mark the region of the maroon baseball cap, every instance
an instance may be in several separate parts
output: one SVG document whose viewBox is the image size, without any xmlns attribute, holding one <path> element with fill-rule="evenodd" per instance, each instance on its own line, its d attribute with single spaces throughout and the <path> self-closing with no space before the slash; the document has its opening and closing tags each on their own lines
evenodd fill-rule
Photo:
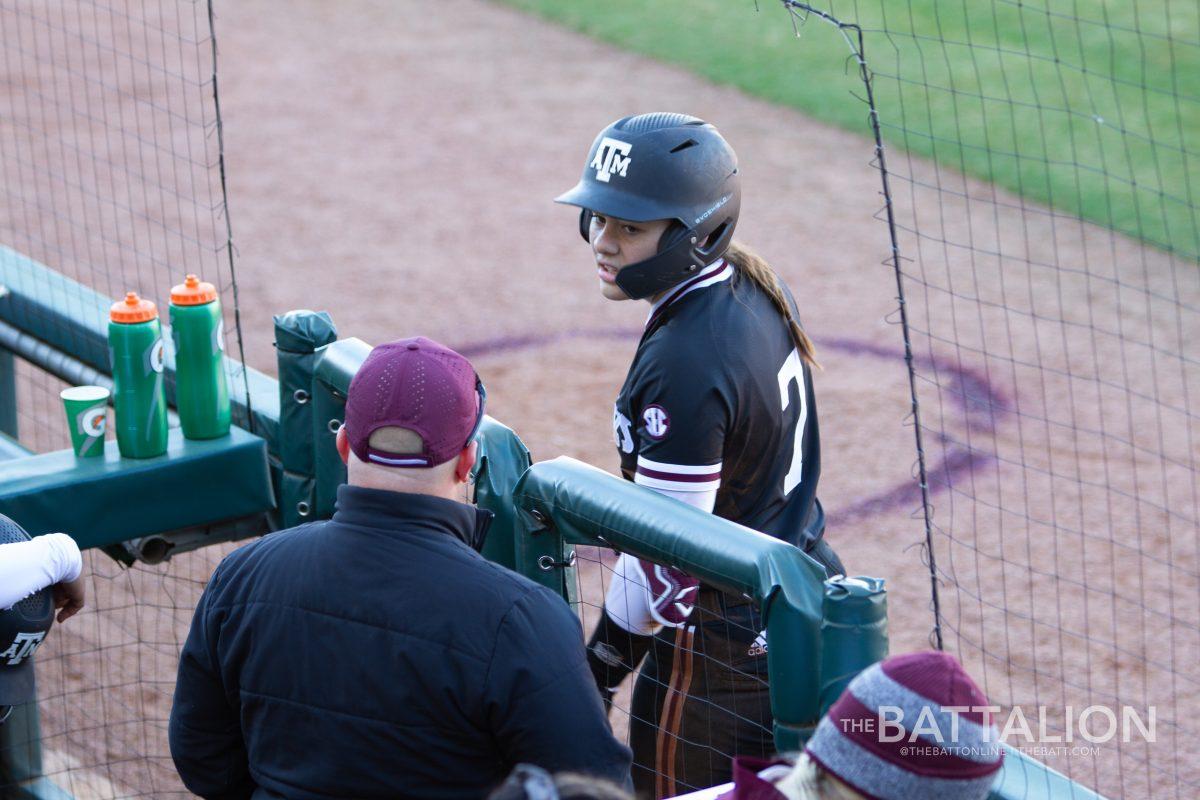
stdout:
<svg viewBox="0 0 1200 800">
<path fill-rule="evenodd" d="M 345 426 L 350 448 L 361 461 L 385 466 L 413 468 L 437 466 L 457 456 L 473 439 L 483 418 L 486 395 L 483 386 L 470 362 L 455 351 L 425 337 L 415 337 L 379 345 L 372 350 L 351 382 L 346 403 Z M 373 432 L 384 427 L 407 428 L 421 437 L 424 447 L 420 454 L 397 454 L 371 448 L 368 441 Z"/>
</svg>

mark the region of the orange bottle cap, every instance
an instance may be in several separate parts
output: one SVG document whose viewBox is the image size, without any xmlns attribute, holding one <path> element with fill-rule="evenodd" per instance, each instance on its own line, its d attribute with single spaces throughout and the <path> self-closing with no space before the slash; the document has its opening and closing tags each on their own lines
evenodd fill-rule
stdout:
<svg viewBox="0 0 1200 800">
<path fill-rule="evenodd" d="M 217 291 L 213 284 L 200 281 L 195 274 L 187 274 L 183 284 L 175 285 L 172 289 L 170 295 L 171 304 L 185 306 L 206 304 L 217 299 Z"/>
<path fill-rule="evenodd" d="M 158 315 L 156 305 L 152 301 L 141 299 L 136 292 L 128 292 L 124 300 L 113 304 L 110 310 L 110 316 L 112 321 L 120 323 L 137 323 L 156 319 Z"/>
</svg>

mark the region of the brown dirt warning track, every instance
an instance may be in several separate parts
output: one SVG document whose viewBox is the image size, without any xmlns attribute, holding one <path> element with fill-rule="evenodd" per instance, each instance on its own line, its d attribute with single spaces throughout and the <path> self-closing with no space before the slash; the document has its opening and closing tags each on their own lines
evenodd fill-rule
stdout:
<svg viewBox="0 0 1200 800">
<path fill-rule="evenodd" d="M 488 387 L 490 414 L 516 430 L 538 460 L 566 454 L 615 472 L 610 412 L 645 316 L 646 305 L 601 298 L 588 250 L 577 234 L 575 211 L 551 200 L 575 181 L 595 131 L 621 115 L 657 110 L 685 111 L 716 123 L 738 153 L 745 183 L 739 238 L 765 255 L 792 288 L 826 370 L 815 376 L 823 461 L 820 496 L 829 514 L 828 538 L 852 572 L 888 580 L 892 652 L 927 648 L 932 624 L 929 572 L 919 550 L 925 536 L 913 474 L 915 457 L 901 330 L 886 321 L 897 305 L 887 229 L 879 219 L 880 185 L 868 137 L 848 133 L 491 3 L 364 0 L 243 0 L 216 4 L 221 100 L 244 345 L 249 365 L 274 375 L 271 315 L 298 308 L 328 310 L 344 336 L 376 343 L 421 333 L 470 355 Z M 101 557 L 91 558 L 101 599 L 120 624 L 81 615 L 45 682 L 61 688 L 44 712 L 55 764 L 98 797 L 151 781 L 158 796 L 173 786 L 162 730 L 172 686 L 174 652 L 208 572 L 225 547 L 173 560 L 173 581 L 158 583 L 152 572 L 121 573 Z M 1026 205 L 993 189 L 899 157 L 896 164 L 911 175 L 901 228 L 928 227 L 930 208 L 940 214 L 941 236 L 954 241 L 980 224 L 945 195 L 914 188 L 953 179 L 962 197 L 989 197 L 994 241 L 1024 235 L 1033 248 L 1053 246 L 1051 263 L 1087 260 L 1089 240 L 1104 240 L 1104 259 L 1156 264 L 1158 257 L 1088 226 L 1055 237 L 1022 217 Z M 1016 370 L 996 371 L 937 350 L 923 366 L 992 410 L 986 420 L 963 402 L 929 407 L 948 432 L 988 439 L 1018 464 L 1035 463 L 1030 440 L 1013 434 L 1029 390 Z M 1102 654 L 1062 655 L 1063 630 L 1089 629 L 1088 607 L 1059 601 L 1050 626 L 1012 631 L 1014 653 L 1028 637 L 1033 686 L 997 675 L 987 686 L 1005 704 L 1037 698 L 1037 662 L 1090 675 L 1147 648 L 1146 641 L 1120 642 Z M 991 561 L 968 549 L 950 567 L 980 586 L 1005 581 L 1010 563 L 1059 563 L 1058 541 L 1025 535 Z M 1110 568 L 1125 553 L 1094 548 L 1078 564 L 1112 596 L 1171 579 L 1169 557 L 1148 562 L 1135 578 Z M 979 649 L 970 632 L 1005 622 L 968 598 L 944 609 L 961 638 L 948 646 L 969 654 Z M 931 475 L 970 477 L 996 463 L 934 442 L 929 450 Z M 1035 618 L 1055 587 L 1027 570 L 1013 579 L 1014 609 Z M 108 651 L 108 690 L 77 689 L 89 653 Z M 94 729 L 108 725 L 108 753 L 98 752 L 88 727 L 68 731 L 60 720 L 81 711 Z M 954 274 L 973 274 L 977 265 L 946 252 L 920 255 Z M 1111 758 L 1086 763 L 1081 778 L 1093 785 L 1112 785 Z M 1032 485 L 1025 500 L 1025 516 L 1039 519 L 1056 502 Z M 1038 402 L 1047 410 L 1068 404 L 1063 386 L 1042 386 Z M 1116 612 L 1091 627 L 1096 640 L 1118 639 Z M 1196 649 L 1180 648 L 1163 675 L 1178 677 Z M 1133 660 L 1133 680 L 1151 700 L 1153 677 Z M 1009 345 L 1023 350 L 1037 330 L 1004 330 Z M 1146 550 L 1170 548 L 1170 536 L 1148 526 Z M 124 747 L 155 754 L 151 761 L 125 761 Z M 1196 682 L 1185 678 L 1172 692 L 1196 697 Z M 1195 619 L 1191 605 L 1170 610 L 1169 618 Z M 76 764 L 105 765 L 101 775 L 83 776 Z M 918 254 L 918 242 L 902 233 L 902 253 Z M 1124 630 L 1140 630 L 1137 613 L 1121 620 Z M 946 312 L 925 295 L 930 320 Z M 1048 432 L 1044 452 L 1066 452 Z M 942 492 L 933 498 L 954 512 L 953 498 Z M 984 512 L 975 525 L 1004 527 Z M 1190 284 L 1183 304 L 1200 305 Z M 979 335 L 997 337 L 1001 319 Z M 982 656 L 967 665 L 980 677 Z"/>
<path fill-rule="evenodd" d="M 271 371 L 269 314 L 300 306 L 329 310 L 343 335 L 379 342 L 419 332 L 471 355 L 489 388 L 490 412 L 520 434 L 538 460 L 566 454 L 614 471 L 610 410 L 644 318 L 644 304 L 603 301 L 572 210 L 551 201 L 575 180 L 594 132 L 622 114 L 679 109 L 714 122 L 737 150 L 745 181 L 739 238 L 764 253 L 793 289 L 826 369 L 815 378 L 824 458 L 820 495 L 830 515 L 829 537 L 851 572 L 888 580 L 892 652 L 928 648 L 933 619 L 914 471 L 915 453 L 900 329 L 887 322 L 897 306 L 877 174 L 867 130 L 851 134 L 496 5 L 480 3 L 251 2 L 228 5 L 218 20 L 231 199 L 248 361 Z M 967 445 L 927 441 L 934 504 L 951 531 L 980 532 L 978 544 L 950 539 L 943 547 L 944 573 L 961 578 L 969 592 L 944 598 L 948 642 L 998 703 L 1083 704 L 1105 698 L 1196 709 L 1197 684 L 1184 677 L 1200 643 L 1193 644 L 1196 564 L 1184 525 L 1172 533 L 1169 497 L 1182 498 L 1195 475 L 1183 469 L 1163 478 L 1162 498 L 1142 515 L 1139 530 L 1096 516 L 1111 483 L 1121 495 L 1139 497 L 1138 464 L 1109 467 L 1105 441 L 1080 441 L 1079 429 L 1115 429 L 1112 399 L 1084 397 L 1059 375 L 1083 374 L 1077 354 L 1090 351 L 1100 364 L 1126 363 L 1124 338 L 1148 338 L 1182 353 L 1196 322 L 1168 330 L 1177 308 L 1135 308 L 1121 292 L 1123 268 L 1140 263 L 1149 293 L 1198 307 L 1200 286 L 1193 278 L 1170 286 L 1173 263 L 1094 226 L 1063 222 L 993 188 L 895 153 L 902 253 L 920 260 L 935 288 L 942 278 L 983 303 L 976 329 L 955 320 L 956 301 L 929 289 L 914 296 L 928 327 L 964 338 L 925 349 L 921 369 L 947 387 L 925 421 Z M 1195 747 L 1177 730 L 1173 745 L 1112 747 L 1092 759 L 1049 759 L 1059 768 L 1114 795 L 1139 796 L 1172 782 L 1171 771 Z M 1125 336 L 1081 338 L 1087 314 L 1126 321 Z M 1048 312 L 1075 323 L 1057 351 L 1033 320 Z M 1001 470 L 1029 470 L 1024 497 L 996 496 Z M 1188 387 L 1154 376 L 1162 407 L 1183 407 Z M 1078 491 L 1038 478 L 1080 458 Z M 1128 409 L 1129 439 L 1151 415 L 1156 408 L 1135 399 Z M 1145 446 L 1187 465 L 1186 438 Z M 1172 630 L 1169 655 L 1144 634 L 1165 624 Z M 980 500 L 963 503 L 945 483 L 953 481 Z M 1041 416 L 1058 423 L 1036 431 L 1027 419 Z M 1065 276 L 1029 264 L 1070 266 Z M 974 250 L 940 246 L 940 241 L 974 243 Z M 1013 296 L 1012 286 L 1028 286 L 1028 298 Z M 1064 496 L 1080 511 L 1063 512 Z M 1176 585 L 1166 597 L 1152 587 Z"/>
<path fill-rule="evenodd" d="M 588 250 L 577 234 L 575 212 L 551 200 L 575 181 L 596 130 L 621 115 L 659 109 L 683 110 L 716 122 L 737 150 L 746 177 L 739 237 L 765 254 L 792 287 L 827 368 L 817 379 L 824 462 L 821 496 L 836 520 L 852 509 L 854 529 L 831 528 L 831 539 L 854 571 L 891 578 L 897 650 L 924 645 L 928 633 L 927 576 L 910 545 L 924 536 L 908 505 L 868 514 L 866 502 L 911 483 L 912 435 L 902 424 L 908 402 L 899 331 L 883 319 L 894 306 L 894 275 L 880 263 L 888 254 L 886 227 L 875 221 L 880 191 L 868 141 L 498 6 L 484 3 L 300 3 L 286 6 L 252 1 L 224 7 L 217 19 L 230 196 L 247 361 L 273 373 L 270 314 L 294 308 L 328 309 L 344 335 L 375 343 L 418 333 L 436 338 L 471 355 L 489 388 L 489 412 L 515 429 L 539 460 L 566 454 L 614 471 L 617 463 L 611 440 L 611 407 L 644 320 L 645 304 L 607 302 L 599 294 Z"/>
</svg>

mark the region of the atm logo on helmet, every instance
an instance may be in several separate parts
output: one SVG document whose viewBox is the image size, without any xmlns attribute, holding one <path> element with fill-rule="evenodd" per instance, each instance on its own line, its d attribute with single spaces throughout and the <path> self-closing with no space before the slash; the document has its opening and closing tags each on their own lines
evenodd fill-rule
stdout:
<svg viewBox="0 0 1200 800">
<path fill-rule="evenodd" d="M 633 146 L 629 143 L 603 136 L 589 167 L 596 170 L 596 179 L 602 182 L 609 182 L 612 174 L 616 174 L 622 177 L 626 177 L 628 168 L 631 161 L 629 154 Z"/>
</svg>

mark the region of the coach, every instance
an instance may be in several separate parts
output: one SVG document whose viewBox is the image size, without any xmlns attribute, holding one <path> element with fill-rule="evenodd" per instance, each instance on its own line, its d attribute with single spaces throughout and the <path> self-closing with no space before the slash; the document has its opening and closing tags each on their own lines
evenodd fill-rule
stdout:
<svg viewBox="0 0 1200 800">
<path fill-rule="evenodd" d="M 561 599 L 525 578 L 485 560 L 478 552 L 492 514 L 460 502 L 477 453 L 474 437 L 484 412 L 482 386 L 467 359 L 426 338 L 382 344 L 371 352 L 350 386 L 338 447 L 348 466 L 348 485 L 340 487 L 334 518 L 275 533 L 233 552 L 217 567 L 199 602 L 181 658 L 169 729 L 171 753 L 186 787 L 204 798 L 481 797 L 519 762 L 591 774 L 628 783 L 631 755 L 611 734 L 585 658 L 580 622 Z"/>
</svg>

